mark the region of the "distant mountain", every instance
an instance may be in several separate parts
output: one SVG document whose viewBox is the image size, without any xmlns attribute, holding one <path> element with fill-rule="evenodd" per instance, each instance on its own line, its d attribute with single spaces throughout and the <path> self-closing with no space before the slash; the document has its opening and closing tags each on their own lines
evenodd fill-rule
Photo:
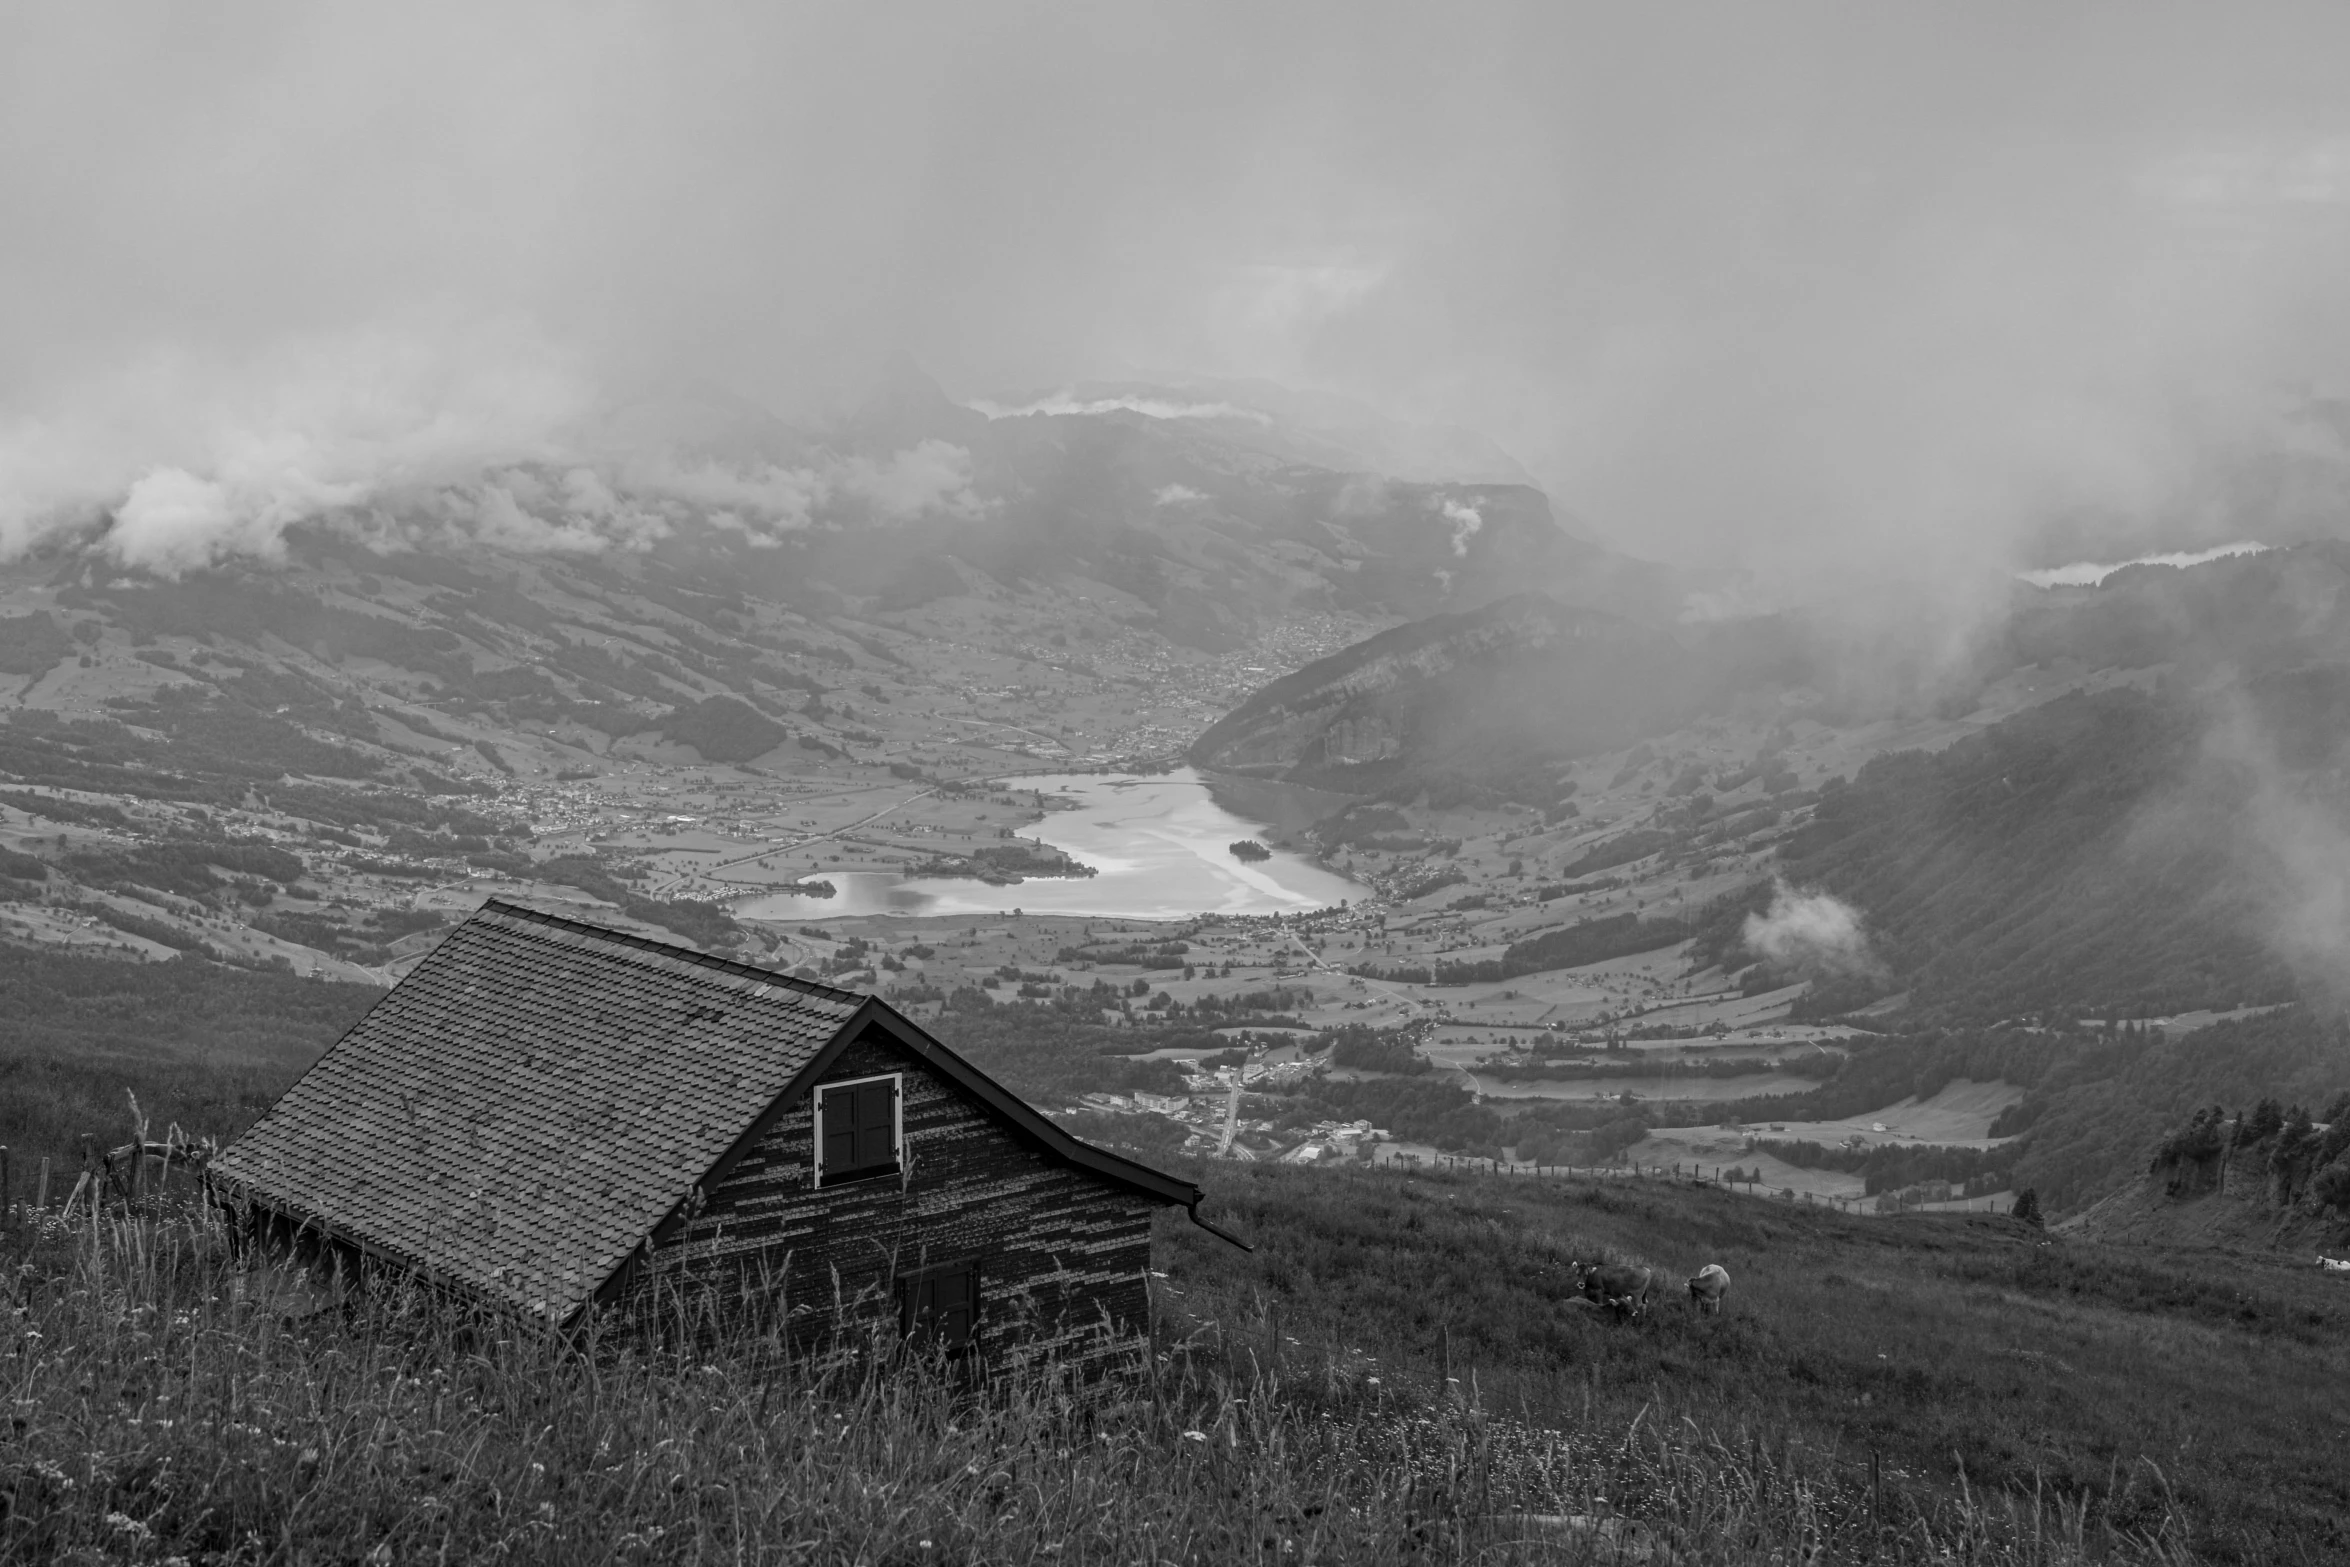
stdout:
<svg viewBox="0 0 2350 1567">
<path fill-rule="evenodd" d="M 977 513 L 952 521 L 899 523 L 884 537 L 809 540 L 827 573 L 898 601 L 925 591 L 921 580 L 870 575 L 877 566 L 948 554 L 1000 581 L 1085 576 L 1125 593 L 1172 639 L 1202 646 L 1223 645 L 1252 627 L 1301 612 L 1338 611 L 1394 620 L 1468 609 L 1532 588 L 1571 604 L 1607 605 L 1634 617 L 1669 622 L 1699 578 L 1628 557 L 1563 531 L 1543 493 L 1531 486 L 1421 482 L 1283 460 L 1208 422 L 1118 408 L 1096 413 L 1035 413 L 995 419 L 967 442 Z"/>
<path fill-rule="evenodd" d="M 861 403 L 821 435 L 797 431 L 704 387 L 617 411 L 600 430 L 610 439 L 661 431 L 683 443 L 657 460 L 637 448 L 611 483 L 652 493 L 663 519 L 662 537 L 646 552 L 668 572 L 822 613 L 913 611 L 938 600 L 1032 583 L 1089 595 L 1130 625 L 1190 648 L 1226 651 L 1302 614 L 1339 613 L 1385 622 L 1465 610 L 1526 590 L 1659 623 L 1672 621 L 1705 575 L 1635 560 L 1562 529 L 1547 499 L 1498 448 L 1462 468 L 1509 477 L 1476 483 L 1383 470 L 1407 428 L 1350 407 L 1348 417 L 1388 435 L 1347 445 L 1262 410 L 1282 389 L 1251 384 L 1252 402 L 1202 414 L 1198 389 L 1095 387 L 1028 412 L 987 415 L 953 401 L 911 360 L 900 355 Z M 550 530 L 579 525 L 562 483 L 540 482 L 532 519 Z"/>
<path fill-rule="evenodd" d="M 834 443 L 856 452 L 884 456 L 934 440 L 963 443 L 984 438 L 988 423 L 986 415 L 954 402 L 908 353 L 898 352 L 885 363 L 871 388 L 834 431 Z"/>
<path fill-rule="evenodd" d="M 2174 489 L 2152 514 L 2142 507 L 2085 508 L 2048 518 L 2039 528 L 2032 551 L 2040 563 L 2052 567 L 2079 561 L 2119 561 L 2150 552 L 2197 551 L 2250 538 L 2282 547 L 2341 538 L 2350 509 L 2350 398 L 2313 387 L 2272 387 L 2263 406 L 2245 405 L 2234 411 L 2242 419 L 2232 444 L 2206 445 L 2198 452 L 2194 478 Z"/>
<path fill-rule="evenodd" d="M 1566 763 L 1733 715 L 1767 736 L 1798 720 L 1845 729 L 1865 757 L 1869 724 L 1892 715 L 1939 729 L 1941 748 L 1881 755 L 1820 794 L 1807 820 L 1777 843 L 1778 870 L 1793 883 L 1830 892 L 1860 910 L 1884 970 L 1821 984 L 1808 1005 L 1832 1013 L 1900 992 L 1912 1021 L 1979 1023 L 2010 1016 L 2139 1017 L 2342 995 L 2350 880 L 2350 547 L 2326 544 L 2190 568 L 2133 568 L 2098 589 L 2025 594 L 1962 664 L 1938 672 L 1857 668 L 1829 627 L 1797 616 L 1666 628 L 1527 595 L 1390 629 L 1267 685 L 1203 733 L 1188 754 L 1197 766 L 1406 801 L 1557 803 Z M 1564 872 L 1571 878 L 1628 856 L 1682 845 L 1661 817 Z M 2012 717 L 1970 720 L 1993 681 Z M 1751 779 L 1775 744 L 1769 738 L 1738 778 Z M 1757 972 L 1759 988 L 1802 976 Z"/>
<path fill-rule="evenodd" d="M 1811 822 L 1782 847 L 1781 864 L 1789 881 L 1832 892 L 1860 909 L 1887 973 L 1877 990 L 1906 990 L 1910 1014 L 1937 1021 L 1986 1021 L 2007 1016 L 2142 1017 L 2290 1001 L 2299 994 L 2286 927 L 2298 895 L 2289 850 L 2259 808 L 2264 790 L 2278 786 L 2251 762 L 2211 754 L 2213 710 L 2195 699 L 2123 690 L 2058 698 L 1937 753 L 1905 752 L 1873 759 L 1847 787 L 1823 793 Z"/>
<path fill-rule="evenodd" d="M 2350 999 L 2344 960 L 2350 933 L 2350 546 L 2329 542 L 2188 568 L 2133 567 L 2098 587 L 2030 598 L 1978 654 L 1977 679 L 2030 668 L 2048 676 L 2143 671 L 2142 688 L 2068 693 L 1933 754 L 1882 755 L 1818 804 L 1812 821 L 1782 849 L 1785 874 L 1847 898 L 1863 911 L 1913 1015 L 1952 1020 L 2043 1012 L 2095 1017 L 2146 1016 L 2302 998 L 2331 1007 Z"/>
<path fill-rule="evenodd" d="M 2161 672 L 2177 690 L 2239 688 L 2261 713 L 2276 710 L 2268 731 L 2295 755 L 2350 722 L 2323 670 L 2350 661 L 2350 544 L 2329 542 L 2216 561 L 2195 567 L 2131 566 L 2094 588 L 2016 589 L 1952 659 L 1898 628 L 1859 635 L 1835 608 L 1689 623 L 1623 613 L 1621 605 L 1543 595 L 1498 597 L 1486 607 L 1393 628 L 1264 687 L 1199 738 L 1190 755 L 1203 766 L 1380 792 L 1396 777 L 1507 775 L 1529 757 L 1570 758 L 1621 745 L 1768 697 L 1788 717 L 1846 726 L 1901 713 L 1965 720 L 1994 682 L 2038 669 L 2051 696 L 2111 671 Z"/>
<path fill-rule="evenodd" d="M 1539 794 L 1544 768 L 1682 726 L 1748 681 L 1767 678 L 1773 661 L 1750 656 L 1770 641 L 1767 624 L 1676 633 L 1593 608 L 1569 607 L 1539 594 L 1520 594 L 1472 612 L 1439 616 L 1387 631 L 1268 685 L 1202 735 L 1188 754 L 1197 766 L 1363 792 L 1408 794 L 1440 779 L 1464 779 Z"/>
<path fill-rule="evenodd" d="M 1533 486 L 1534 476 L 1491 438 L 1457 426 L 1420 424 L 1392 418 L 1367 405 L 1335 394 L 1297 390 L 1264 380 L 1236 380 L 1174 375 L 1132 380 L 1082 381 L 1046 392 L 1022 394 L 981 404 L 992 412 L 1140 411 L 1199 423 L 1236 444 L 1294 462 L 1418 482 Z"/>
<path fill-rule="evenodd" d="M 741 465 L 789 465 L 805 461 L 819 444 L 814 436 L 783 421 L 758 403 L 713 383 L 694 381 L 643 389 L 635 395 L 615 400 L 569 435 L 583 453 L 622 458 L 666 457 Z"/>
</svg>

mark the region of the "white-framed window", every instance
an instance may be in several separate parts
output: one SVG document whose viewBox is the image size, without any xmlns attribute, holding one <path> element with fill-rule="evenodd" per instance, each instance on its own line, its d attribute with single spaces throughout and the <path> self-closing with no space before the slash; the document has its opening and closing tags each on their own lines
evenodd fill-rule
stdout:
<svg viewBox="0 0 2350 1567">
<path fill-rule="evenodd" d="M 819 1086 L 815 1095 L 815 1183 L 818 1187 L 899 1174 L 902 1140 L 902 1075 L 891 1074 Z"/>
</svg>

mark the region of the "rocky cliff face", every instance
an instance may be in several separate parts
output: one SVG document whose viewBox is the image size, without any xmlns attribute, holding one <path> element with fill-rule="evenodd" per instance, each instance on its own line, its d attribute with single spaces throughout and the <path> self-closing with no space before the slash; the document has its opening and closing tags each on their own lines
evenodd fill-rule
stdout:
<svg viewBox="0 0 2350 1567">
<path fill-rule="evenodd" d="M 2131 1243 L 2276 1250 L 2340 1256 L 2350 1249 L 2350 1208 L 2342 1181 L 2329 1175 L 2335 1164 L 2349 1156 L 2323 1123 L 2295 1136 L 2290 1128 L 2254 1139 L 2247 1136 L 2243 1118 L 2199 1124 L 2167 1140 L 2153 1159 L 2145 1179 L 2091 1206 L 2058 1228 L 2092 1239 Z"/>
</svg>

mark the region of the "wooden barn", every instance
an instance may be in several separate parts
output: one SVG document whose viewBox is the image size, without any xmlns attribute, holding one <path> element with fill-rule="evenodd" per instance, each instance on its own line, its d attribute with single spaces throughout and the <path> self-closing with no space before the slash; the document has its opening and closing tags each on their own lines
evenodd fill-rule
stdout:
<svg viewBox="0 0 2350 1567">
<path fill-rule="evenodd" d="M 406 1269 L 484 1302 L 560 1325 L 603 1308 L 737 1327 L 779 1327 L 807 1344 L 846 1328 L 894 1331 L 918 1343 L 1013 1361 L 1048 1354 L 1079 1363 L 1127 1348 L 1147 1330 L 1151 1216 L 1171 1204 L 1198 1214 L 1199 1187 L 1075 1139 L 880 1000 L 495 900 L 456 929 L 211 1166 L 212 1194 L 247 1236 Z"/>
</svg>

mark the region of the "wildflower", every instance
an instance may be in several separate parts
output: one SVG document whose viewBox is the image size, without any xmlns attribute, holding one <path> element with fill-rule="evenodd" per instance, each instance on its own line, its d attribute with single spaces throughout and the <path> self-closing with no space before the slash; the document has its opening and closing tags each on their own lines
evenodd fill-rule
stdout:
<svg viewBox="0 0 2350 1567">
<path fill-rule="evenodd" d="M 1182 1432 L 1182 1440 L 1204 1443 L 1209 1439 L 1204 1431 L 1190 1429 Z"/>
<path fill-rule="evenodd" d="M 134 1542 L 143 1543 L 152 1537 L 152 1531 L 146 1524 L 118 1511 L 106 1513 L 104 1520 L 108 1527 L 116 1533 L 128 1535 Z"/>
</svg>

